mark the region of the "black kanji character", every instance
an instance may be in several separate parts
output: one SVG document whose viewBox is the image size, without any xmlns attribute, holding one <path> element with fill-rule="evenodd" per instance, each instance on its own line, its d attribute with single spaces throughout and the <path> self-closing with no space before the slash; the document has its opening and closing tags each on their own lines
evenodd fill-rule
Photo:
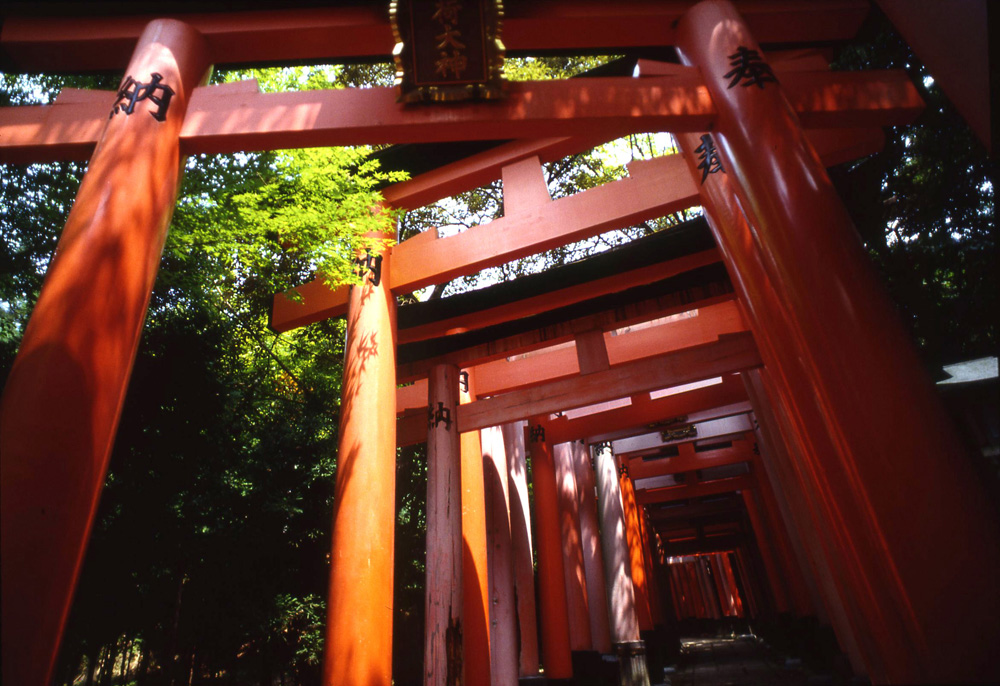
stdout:
<svg viewBox="0 0 1000 686">
<path fill-rule="evenodd" d="M 174 92 L 170 87 L 161 83 L 163 75 L 153 72 L 150 83 L 146 84 L 137 81 L 128 75 L 117 92 L 117 97 L 109 118 L 120 112 L 131 115 L 137 103 L 144 100 L 148 100 L 157 105 L 157 109 L 149 113 L 158 121 L 165 121 L 167 110 Z"/>
<path fill-rule="evenodd" d="M 729 55 L 730 63 L 734 68 L 722 77 L 731 79 L 726 89 L 730 89 L 739 84 L 745 87 L 756 85 L 762 89 L 767 82 L 778 83 L 770 66 L 765 62 L 756 50 L 751 50 L 743 46 L 739 46 L 736 53 Z"/>
<path fill-rule="evenodd" d="M 702 175 L 701 182 L 703 185 L 709 174 L 720 172 L 725 172 L 720 159 L 711 134 L 703 134 L 701 138 L 702 143 L 694 150 L 699 156 L 699 162 L 698 169 L 702 170 Z"/>
</svg>

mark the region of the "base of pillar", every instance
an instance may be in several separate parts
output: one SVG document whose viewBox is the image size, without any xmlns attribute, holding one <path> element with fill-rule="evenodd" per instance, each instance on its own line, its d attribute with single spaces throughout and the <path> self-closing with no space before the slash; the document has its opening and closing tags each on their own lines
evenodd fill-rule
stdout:
<svg viewBox="0 0 1000 686">
<path fill-rule="evenodd" d="M 651 630 L 640 630 L 640 637 L 645 644 L 646 648 L 645 654 L 647 669 L 652 683 L 660 683 L 663 679 L 664 671 L 666 664 L 663 647 L 661 644 L 661 638 L 657 629 Z"/>
<path fill-rule="evenodd" d="M 614 683 L 617 671 L 615 662 L 610 655 L 606 659 L 599 651 L 572 651 L 573 683 L 579 686 L 605 686 L 610 683 Z"/>
<path fill-rule="evenodd" d="M 537 675 L 523 676 L 519 678 L 518 683 L 519 686 L 547 686 L 548 683 L 544 675 Z"/>
<path fill-rule="evenodd" d="M 649 672 L 647 668 L 645 641 L 628 642 L 613 644 L 618 664 L 618 682 L 620 686 L 650 686 Z"/>
</svg>

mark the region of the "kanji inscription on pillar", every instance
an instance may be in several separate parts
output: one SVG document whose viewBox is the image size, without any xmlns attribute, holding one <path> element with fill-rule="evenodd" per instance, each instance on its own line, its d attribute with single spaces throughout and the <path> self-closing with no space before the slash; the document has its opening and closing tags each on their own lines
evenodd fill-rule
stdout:
<svg viewBox="0 0 1000 686">
<path fill-rule="evenodd" d="M 396 41 L 394 56 L 396 68 L 396 83 L 401 89 L 399 100 L 403 102 L 491 99 L 502 96 L 501 77 L 504 50 L 500 37 L 502 10 L 502 0 L 394 0 L 390 4 L 390 18 Z"/>
<path fill-rule="evenodd" d="M 713 138 L 710 134 L 705 134 L 701 136 L 701 143 L 695 150 L 699 160 L 698 168 L 702 171 L 701 183 L 704 184 L 709 174 L 712 174 L 725 171 L 723 167 L 716 148 Z"/>
<path fill-rule="evenodd" d="M 445 408 L 443 402 L 439 401 L 437 409 L 428 408 L 428 429 L 436 428 L 442 421 L 445 425 L 445 429 L 450 431 L 450 427 L 452 422 L 451 417 L 451 412 L 449 408 Z"/>
<path fill-rule="evenodd" d="M 142 83 L 136 80 L 130 75 L 125 78 L 118 90 L 116 99 L 111 111 L 109 118 L 113 117 L 120 112 L 130 116 L 138 103 L 147 100 L 157 107 L 149 113 L 158 121 L 165 121 L 167 112 L 174 90 L 166 84 L 161 83 L 163 76 L 159 73 L 153 72 L 149 83 Z"/>
<path fill-rule="evenodd" d="M 727 90 L 739 85 L 743 87 L 749 87 L 755 85 L 763 90 L 764 84 L 770 82 L 777 83 L 777 79 L 770 67 L 756 50 L 751 50 L 744 46 L 738 46 L 737 51 L 728 56 L 732 70 L 722 76 L 731 80 L 727 86 Z"/>
<path fill-rule="evenodd" d="M 377 287 L 380 283 L 381 273 L 382 255 L 373 256 L 370 250 L 366 250 L 366 255 L 355 258 L 355 263 L 357 267 L 355 274 L 360 277 L 364 277 L 367 273 L 369 280 L 372 285 Z"/>
</svg>

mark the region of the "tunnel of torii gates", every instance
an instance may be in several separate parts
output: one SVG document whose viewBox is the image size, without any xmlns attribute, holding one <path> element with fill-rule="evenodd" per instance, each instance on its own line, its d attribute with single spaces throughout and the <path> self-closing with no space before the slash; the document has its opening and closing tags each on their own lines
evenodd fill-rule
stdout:
<svg viewBox="0 0 1000 686">
<path fill-rule="evenodd" d="M 91 160 L 4 390 L 2 422 L 3 683 L 15 686 L 48 685 L 88 538 L 185 155 L 326 145 L 507 140 L 385 189 L 387 205 L 412 209 L 502 178 L 504 217 L 445 239 L 432 230 L 387 249 L 356 287 L 332 290 L 319 281 L 302 286 L 300 301 L 277 296 L 271 325 L 279 331 L 346 314 L 347 332 L 323 684 L 390 684 L 392 672 L 394 466 L 397 447 L 427 441 L 428 470 L 425 683 L 512 684 L 520 677 L 571 678 L 575 653 L 618 654 L 622 683 L 647 683 L 642 640 L 675 618 L 789 613 L 831 626 L 854 671 L 878 682 L 998 681 L 995 638 L 1000 609 L 998 531 L 991 506 L 824 169 L 879 149 L 882 126 L 911 122 L 923 105 L 902 72 L 830 73 L 822 51 L 780 49 L 851 38 L 867 11 L 867 2 L 621 3 L 551 3 L 508 7 L 503 41 L 513 51 L 676 46 L 680 64 L 639 60 L 633 76 L 508 84 L 504 100 L 436 106 L 400 106 L 390 88 L 259 94 L 255 82 L 202 86 L 212 63 L 388 55 L 393 41 L 384 14 L 367 7 L 185 15 L 180 19 L 7 18 L 1 45 L 24 69 L 118 69 L 139 81 L 155 74 L 174 92 L 109 116 L 116 93 L 65 89 L 54 104 L 0 109 L 0 160 L 12 161 Z M 394 296 L 696 205 L 706 217 L 567 267 L 445 300 L 396 308 Z M 553 201 L 540 165 L 632 132 L 672 131 L 680 153 L 630 164 L 626 178 Z M 733 75 L 732 56 L 758 50 L 750 71 Z M 526 459 L 530 459 L 534 507 L 529 510 Z"/>
</svg>

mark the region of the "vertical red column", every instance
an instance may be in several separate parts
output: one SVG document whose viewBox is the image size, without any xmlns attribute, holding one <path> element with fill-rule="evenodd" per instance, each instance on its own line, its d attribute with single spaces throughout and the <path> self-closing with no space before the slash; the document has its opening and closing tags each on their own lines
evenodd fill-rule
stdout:
<svg viewBox="0 0 1000 686">
<path fill-rule="evenodd" d="M 462 525 L 464 552 L 463 559 L 463 595 L 464 642 L 463 653 L 465 684 L 491 684 L 490 626 L 485 479 L 481 440 L 478 430 L 460 434 L 462 462 L 461 474 L 462 486 Z M 465 404 L 475 400 L 475 381 L 471 369 L 464 372 L 464 383 L 460 390 L 460 403 Z"/>
<path fill-rule="evenodd" d="M 723 617 L 733 616 L 733 607 L 732 598 L 727 587 L 726 579 L 725 581 L 719 558 L 720 553 L 714 553 L 706 556 L 712 579 L 716 593 L 719 599 L 720 612 Z"/>
<path fill-rule="evenodd" d="M 788 599 L 785 590 L 786 581 L 778 564 L 777 556 L 774 551 L 772 545 L 776 534 L 765 526 L 757 500 L 757 494 L 754 490 L 744 489 L 741 494 L 746 508 L 756 542 L 761 555 L 769 583 L 769 587 L 776 611 L 780 613 L 788 612 L 790 608 Z"/>
<path fill-rule="evenodd" d="M 640 638 L 634 587 L 632 582 L 630 553 L 626 536 L 626 523 L 617 471 L 614 458 L 609 447 L 594 447 L 594 471 L 600 516 L 600 530 L 606 583 L 610 633 L 618 659 L 622 683 L 638 686 L 648 686 L 649 680 L 644 643 Z"/>
<path fill-rule="evenodd" d="M 644 560 L 642 530 L 633 485 L 627 471 L 623 465 L 620 476 L 619 482 L 626 528 L 626 538 L 629 550 L 631 573 L 635 597 L 638 623 L 641 631 L 649 631 L 653 629 L 653 624 L 650 609 L 649 592 Z"/>
<path fill-rule="evenodd" d="M 431 370 L 428 383 L 427 499 L 426 510 L 427 531 L 425 607 L 424 685 L 429 686 L 451 686 L 462 683 L 462 594 L 461 457 L 457 418 L 459 371 L 455 365 L 441 364 Z"/>
<path fill-rule="evenodd" d="M 654 558 L 655 548 L 655 540 L 651 533 L 651 528 L 648 524 L 648 516 L 644 507 L 637 504 L 637 512 L 639 520 L 642 544 L 643 562 L 646 575 L 651 620 L 656 627 L 662 625 L 664 618 L 658 577 L 656 573 Z"/>
<path fill-rule="evenodd" d="M 533 676 L 538 674 L 539 662 L 535 596 L 534 569 L 527 481 L 526 453 L 523 422 L 504 425 L 503 432 L 508 468 L 512 548 L 519 634 L 520 639 L 519 668 L 520 676 Z"/>
<path fill-rule="evenodd" d="M 553 450 L 558 492 L 563 564 L 570 634 L 570 644 L 573 651 L 592 651 L 592 638 L 590 628 L 590 616 L 586 574 L 582 549 L 579 515 L 579 500 L 574 471 L 572 448 L 570 442 L 554 445 Z"/>
<path fill-rule="evenodd" d="M 545 440 L 545 418 L 537 417 L 530 420 L 528 427 L 528 448 L 532 464 L 532 476 L 534 496 L 538 561 L 538 591 L 541 614 L 541 632 L 542 660 L 546 678 L 567 679 L 572 677 L 569 621 L 565 589 L 557 480 L 552 448 Z"/>
<path fill-rule="evenodd" d="M 587 580 L 588 601 L 593 649 L 604 654 L 611 652 L 611 642 L 607 604 L 607 592 L 598 523 L 595 478 L 590 458 L 590 449 L 581 442 L 573 442 L 572 449 L 574 472 L 576 479 L 579 503 L 581 544 Z"/>
<path fill-rule="evenodd" d="M 121 99 L 109 118 L 80 187 L 4 389 L 0 422 L 0 502 L 2 506 L 2 609 L 3 683 L 27 686 L 48 684 L 101 492 L 127 386 L 179 186 L 183 162 L 179 138 L 191 91 L 207 77 L 211 58 L 203 38 L 193 28 L 174 20 L 155 20 L 143 30 L 125 74 L 130 93 L 140 97 Z"/>
<path fill-rule="evenodd" d="M 483 452 L 484 483 L 486 498 L 486 515 L 488 548 L 491 672 L 494 683 L 501 684 L 518 682 L 518 669 L 517 622 L 514 586 L 506 452 L 503 431 L 498 426 L 483 429 L 480 434 Z"/>
<path fill-rule="evenodd" d="M 744 611 L 743 604 L 730 560 L 731 553 L 719 554 L 721 566 L 724 572 L 727 586 L 732 594 L 735 616 L 744 617 Z"/>
<path fill-rule="evenodd" d="M 791 533 L 781 514 L 763 458 L 754 460 L 754 471 L 757 488 L 754 493 L 760 506 L 759 510 L 763 521 L 762 529 L 770 532 L 769 541 L 776 557 L 776 566 L 781 570 L 780 575 L 786 582 L 786 593 L 790 611 L 802 618 L 815 614 L 811 591 L 805 576 L 806 572 L 796 554 L 792 549 Z M 762 454 L 769 449 L 765 446 L 761 446 L 758 438 L 758 448 Z"/>
<path fill-rule="evenodd" d="M 819 436 L 830 448 L 819 450 L 809 478 L 822 499 L 824 524 L 831 533 L 832 550 L 855 603 L 849 610 L 856 626 L 868 625 L 875 640 L 866 660 L 872 680 L 899 681 L 1000 678 L 1000 666 L 993 657 L 994 641 L 978 628 L 1000 616 L 1000 587 L 994 582 L 1000 569 L 1000 531 L 988 500 L 969 461 L 959 454 L 961 443 L 915 353 L 913 346 L 871 267 L 844 208 L 744 22 L 729 2 L 710 0 L 687 11 L 678 28 L 678 46 L 685 63 L 699 66 L 717 108 L 716 139 L 722 164 L 737 182 L 737 193 L 756 230 L 755 238 L 774 289 L 790 314 L 791 341 L 804 365 L 812 398 L 796 395 L 796 402 L 817 404 L 820 420 L 807 426 L 806 433 Z M 934 503 L 935 507 L 913 507 L 913 503 Z M 952 602 L 939 602 L 944 591 Z"/>
<path fill-rule="evenodd" d="M 390 684 L 392 680 L 393 572 L 395 507 L 396 422 L 395 411 L 396 384 L 395 379 L 396 319 L 395 300 L 388 286 L 391 269 L 389 250 L 384 251 L 379 284 L 367 273 L 362 284 L 351 288 L 347 318 L 347 341 L 342 388 L 339 442 L 323 682 L 325 686 Z"/>
</svg>

